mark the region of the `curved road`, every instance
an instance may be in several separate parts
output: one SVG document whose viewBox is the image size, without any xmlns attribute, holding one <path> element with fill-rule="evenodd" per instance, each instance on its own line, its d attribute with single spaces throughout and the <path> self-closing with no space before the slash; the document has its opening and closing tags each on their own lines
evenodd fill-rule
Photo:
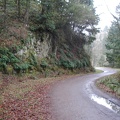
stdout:
<svg viewBox="0 0 120 120">
<path fill-rule="evenodd" d="M 52 115 L 54 116 L 55 120 L 120 120 L 120 113 L 116 113 L 116 112 L 111 110 L 104 106 L 94 101 L 96 100 L 92 100 L 91 95 L 96 95 L 101 96 L 104 98 L 108 99 L 114 103 L 117 103 L 118 105 L 117 107 L 119 108 L 119 106 L 120 101 L 110 97 L 99 90 L 93 84 L 95 80 L 99 78 L 108 75 L 113 74 L 117 71 L 109 68 L 100 68 L 105 71 L 104 72 L 99 74 L 93 74 L 77 77 L 73 78 L 63 81 L 57 83 L 53 88 L 51 92 L 52 110 Z"/>
</svg>

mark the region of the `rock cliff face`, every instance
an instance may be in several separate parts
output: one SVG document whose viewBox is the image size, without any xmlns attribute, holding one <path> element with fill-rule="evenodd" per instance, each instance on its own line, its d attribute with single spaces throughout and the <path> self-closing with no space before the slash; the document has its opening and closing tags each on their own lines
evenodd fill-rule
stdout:
<svg viewBox="0 0 120 120">
<path fill-rule="evenodd" d="M 2 71 L 9 74 L 16 73 L 24 73 L 32 71 L 38 71 L 42 74 L 46 76 L 51 76 L 63 74 L 74 73 L 79 73 L 80 71 L 84 71 L 88 72 L 93 70 L 92 66 L 91 65 L 89 56 L 86 53 L 83 47 L 84 45 L 85 38 L 81 38 L 81 37 L 77 35 L 73 35 L 72 32 L 67 29 L 57 31 L 57 34 L 53 34 L 48 31 L 31 32 L 27 29 L 24 30 L 27 37 L 24 37 L 24 34 L 20 36 L 16 33 L 17 29 L 15 27 L 13 32 L 10 31 L 10 35 L 8 36 L 15 36 L 14 39 L 15 42 L 10 41 L 12 42 L 10 44 L 6 44 L 5 48 L 1 46 L 1 56 L 0 60 L 2 61 L 1 65 L 1 71 Z"/>
<path fill-rule="evenodd" d="M 31 33 L 29 37 L 30 40 L 29 41 L 23 48 L 24 49 L 21 49 L 18 53 L 18 55 L 28 57 L 27 55 L 29 54 L 26 54 L 30 51 L 33 53 L 35 53 L 33 54 L 41 59 L 47 57 L 51 48 L 51 39 L 49 34 L 45 33 L 43 34 L 44 36 L 43 35 L 41 39 L 40 35 L 39 37 L 36 37 Z"/>
</svg>

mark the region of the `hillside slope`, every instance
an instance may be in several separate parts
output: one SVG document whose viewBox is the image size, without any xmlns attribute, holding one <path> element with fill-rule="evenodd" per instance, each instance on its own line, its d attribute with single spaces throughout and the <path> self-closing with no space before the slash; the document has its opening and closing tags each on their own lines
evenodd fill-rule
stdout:
<svg viewBox="0 0 120 120">
<path fill-rule="evenodd" d="M 90 58 L 87 54 L 84 49 L 84 45 L 91 43 L 95 38 L 95 34 L 99 31 L 94 27 L 98 22 L 98 17 L 95 13 L 95 9 L 93 8 L 92 1 L 90 2 L 86 0 L 82 1 L 70 1 L 68 2 L 60 0 L 59 1 L 51 0 L 45 1 L 47 0 L 35 1 L 31 0 L 22 2 L 10 0 L 9 2 L 0 2 L 1 7 L 0 16 L 2 18 L 0 21 L 0 71 L 10 74 L 19 73 L 17 74 L 35 71 L 39 71 L 41 74 L 45 74 L 45 76 L 50 75 L 57 75 L 67 73 L 78 73 L 82 70 L 88 72 L 93 70 L 90 62 Z"/>
</svg>

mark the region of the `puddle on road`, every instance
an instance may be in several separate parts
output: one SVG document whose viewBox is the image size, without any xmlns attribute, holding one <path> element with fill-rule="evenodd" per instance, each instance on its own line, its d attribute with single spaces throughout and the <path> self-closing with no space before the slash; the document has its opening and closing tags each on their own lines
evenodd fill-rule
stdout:
<svg viewBox="0 0 120 120">
<path fill-rule="evenodd" d="M 120 115 L 120 106 L 117 105 L 112 102 L 111 101 L 104 98 L 98 96 L 94 94 L 92 94 L 90 95 L 91 99 L 92 100 L 96 102 L 101 105 L 102 105 L 115 112 L 115 113 L 119 113 Z"/>
</svg>

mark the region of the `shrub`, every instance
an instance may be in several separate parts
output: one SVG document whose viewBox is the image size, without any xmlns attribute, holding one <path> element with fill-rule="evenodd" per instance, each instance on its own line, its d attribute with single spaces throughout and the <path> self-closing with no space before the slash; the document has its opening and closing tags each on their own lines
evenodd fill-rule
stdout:
<svg viewBox="0 0 120 120">
<path fill-rule="evenodd" d="M 117 74 L 106 77 L 104 77 L 104 78 L 100 80 L 100 84 L 103 84 L 108 87 L 114 92 L 115 92 L 120 95 L 120 80 L 119 82 L 120 78 L 120 73 L 117 73 Z"/>
<path fill-rule="evenodd" d="M 4 47 L 0 47 L 0 66 L 3 73 L 7 73 L 10 69 L 9 68 L 11 65 L 12 67 L 14 63 L 17 63 L 21 61 L 11 52 L 10 51 L 8 48 Z"/>
<path fill-rule="evenodd" d="M 22 63 L 18 64 L 19 63 L 15 64 L 13 68 L 14 68 L 14 69 L 18 74 L 21 73 L 26 73 L 31 67 L 32 66 L 28 63 Z"/>
<path fill-rule="evenodd" d="M 28 62 L 30 65 L 36 67 L 34 68 L 40 69 L 38 68 L 39 66 L 38 61 L 36 55 L 35 57 L 34 53 L 30 52 L 29 51 Z"/>
<path fill-rule="evenodd" d="M 47 60 L 42 60 L 40 64 L 40 66 L 44 69 L 48 67 L 49 66 L 47 62 L 45 61 Z"/>
<path fill-rule="evenodd" d="M 29 71 L 27 70 L 31 68 L 31 64 L 28 63 L 23 61 L 19 58 L 15 56 L 16 55 L 12 53 L 8 48 L 4 47 L 0 47 L 0 68 L 2 69 L 0 69 L 3 73 L 12 74 L 13 73 L 13 69 L 16 73 L 18 73 Z M 34 62 L 34 66 L 35 64 L 35 59 L 33 60 Z"/>
<path fill-rule="evenodd" d="M 13 69 L 14 71 L 13 66 L 9 65 L 8 65 L 6 67 L 6 73 L 9 74 L 13 74 Z"/>
</svg>

